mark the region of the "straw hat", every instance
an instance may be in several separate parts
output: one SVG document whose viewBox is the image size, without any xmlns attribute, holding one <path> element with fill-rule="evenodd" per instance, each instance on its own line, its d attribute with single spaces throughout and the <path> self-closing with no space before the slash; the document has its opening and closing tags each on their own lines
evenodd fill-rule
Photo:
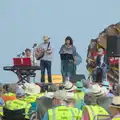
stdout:
<svg viewBox="0 0 120 120">
<path fill-rule="evenodd" d="M 97 84 L 93 85 L 90 91 L 97 97 L 99 97 L 105 94 L 101 87 Z"/>
<path fill-rule="evenodd" d="M 41 89 L 39 86 L 33 83 L 26 83 L 24 84 L 25 88 L 25 93 L 32 95 L 40 93 Z"/>
<path fill-rule="evenodd" d="M 83 89 L 83 83 L 81 81 L 77 81 L 76 84 L 76 88 L 77 86 L 76 90 L 78 90 L 83 91 L 84 87 Z"/>
<path fill-rule="evenodd" d="M 110 106 L 111 107 L 120 108 L 120 96 L 116 96 L 114 97 L 113 98 L 112 102 Z"/>
<path fill-rule="evenodd" d="M 105 51 L 101 48 L 99 48 L 98 51 L 98 55 L 104 54 L 102 53 Z"/>
<path fill-rule="evenodd" d="M 48 98 L 52 98 L 51 99 L 54 97 L 54 93 L 52 92 L 47 92 L 47 94 L 46 92 L 44 96 Z"/>
<path fill-rule="evenodd" d="M 64 90 L 68 92 L 71 91 L 76 90 L 76 86 L 75 86 L 69 81 L 67 81 L 64 85 Z"/>
<path fill-rule="evenodd" d="M 67 92 L 63 90 L 59 90 L 61 91 L 56 91 L 54 94 L 54 98 L 61 100 L 67 100 Z"/>
<path fill-rule="evenodd" d="M 48 40 L 51 39 L 47 36 L 43 36 L 43 40 Z"/>
</svg>

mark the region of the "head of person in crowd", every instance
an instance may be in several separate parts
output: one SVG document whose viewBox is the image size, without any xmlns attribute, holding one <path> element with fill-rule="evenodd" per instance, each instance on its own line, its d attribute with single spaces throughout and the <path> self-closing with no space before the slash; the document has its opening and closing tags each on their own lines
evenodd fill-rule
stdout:
<svg viewBox="0 0 120 120">
<path fill-rule="evenodd" d="M 82 79 L 84 80 L 82 80 L 83 84 L 83 87 L 86 88 L 86 89 L 91 88 L 92 85 L 90 84 L 89 80 Z"/>
<path fill-rule="evenodd" d="M 28 48 L 26 48 L 25 51 L 25 57 L 26 57 L 30 58 L 31 56 L 31 50 Z"/>
<path fill-rule="evenodd" d="M 54 106 L 59 105 L 66 105 L 66 102 L 65 102 L 67 98 L 67 92 L 63 90 L 59 91 L 57 91 L 54 93 L 53 100 L 53 104 Z"/>
<path fill-rule="evenodd" d="M 47 36 L 43 36 L 44 43 L 47 44 L 48 43 L 50 38 Z"/>
<path fill-rule="evenodd" d="M 17 86 L 16 91 L 16 95 L 17 99 L 19 99 L 23 100 L 25 96 L 25 92 L 23 88 L 21 87 L 23 86 Z"/>
<path fill-rule="evenodd" d="M 51 84 L 53 85 L 48 85 L 48 92 L 55 92 L 59 90 L 59 87 L 55 84 Z"/>
<path fill-rule="evenodd" d="M 77 81 L 76 84 L 76 88 L 77 86 L 76 91 L 82 92 L 83 90 L 84 92 L 83 82 L 81 81 Z"/>
<path fill-rule="evenodd" d="M 84 101 L 86 105 L 97 105 L 97 98 L 93 93 L 89 92 L 90 93 L 86 93 L 84 97 Z"/>
<path fill-rule="evenodd" d="M 98 55 L 101 56 L 104 54 L 104 49 L 103 48 L 99 48 L 98 51 Z"/>
<path fill-rule="evenodd" d="M 112 104 L 111 102 L 110 109 L 113 117 L 117 116 L 115 115 L 120 115 L 120 96 L 115 96 L 114 98 L 113 96 Z"/>
<path fill-rule="evenodd" d="M 69 36 L 68 35 L 65 39 L 65 45 L 69 47 L 69 46 L 73 45 L 73 41 L 71 37 Z"/>
<path fill-rule="evenodd" d="M 7 93 L 10 92 L 10 86 L 8 84 L 4 84 L 6 85 L 3 85 L 3 93 Z"/>
<path fill-rule="evenodd" d="M 98 84 L 94 84 L 91 89 L 90 92 L 92 93 L 98 98 L 102 96 L 106 96 L 106 94 L 103 90 Z"/>
<path fill-rule="evenodd" d="M 68 107 L 74 107 L 76 102 L 75 98 L 74 97 L 74 93 L 67 93 L 67 97 L 65 101 L 66 102 Z"/>
<path fill-rule="evenodd" d="M 120 85 L 119 83 L 116 87 L 116 95 L 119 96 L 120 96 Z"/>
<path fill-rule="evenodd" d="M 74 92 L 76 90 L 76 86 L 74 85 L 69 81 L 65 82 L 64 86 L 64 90 L 68 92 Z"/>
</svg>

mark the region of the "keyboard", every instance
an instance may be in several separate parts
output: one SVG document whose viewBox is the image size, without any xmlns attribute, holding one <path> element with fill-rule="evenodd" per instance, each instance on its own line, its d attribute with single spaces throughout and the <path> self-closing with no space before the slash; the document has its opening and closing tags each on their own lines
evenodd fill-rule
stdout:
<svg viewBox="0 0 120 120">
<path fill-rule="evenodd" d="M 6 66 L 2 68 L 4 69 L 3 70 L 7 71 L 20 70 L 41 70 L 40 66 Z"/>
</svg>

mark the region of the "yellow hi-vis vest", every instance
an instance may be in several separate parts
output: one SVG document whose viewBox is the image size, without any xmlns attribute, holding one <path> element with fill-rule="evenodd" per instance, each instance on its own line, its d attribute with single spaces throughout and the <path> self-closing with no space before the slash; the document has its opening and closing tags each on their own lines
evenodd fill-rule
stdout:
<svg viewBox="0 0 120 120">
<path fill-rule="evenodd" d="M 9 92 L 10 93 L 6 93 L 3 95 L 12 96 L 17 96 L 13 93 Z"/>
<path fill-rule="evenodd" d="M 86 108 L 89 114 L 90 120 L 94 120 L 97 116 L 98 115 L 109 115 L 109 114 L 105 109 L 98 105 L 93 106 L 91 105 L 88 106 L 89 105 L 84 106 L 83 110 L 85 108 Z"/>
<path fill-rule="evenodd" d="M 16 100 L 11 101 L 7 101 L 6 104 L 6 108 L 12 110 L 25 109 L 25 114 L 28 114 L 30 110 L 31 106 L 32 105 L 24 101 L 16 99 Z M 25 116 L 25 118 L 30 118 L 27 116 Z"/>
<path fill-rule="evenodd" d="M 84 96 L 84 92 L 75 92 L 74 95 L 75 100 L 83 100 Z"/>
<path fill-rule="evenodd" d="M 0 115 L 3 116 L 3 106 L 0 105 Z"/>
<path fill-rule="evenodd" d="M 36 101 L 36 99 L 41 97 L 44 96 L 44 93 L 40 93 L 35 95 L 30 95 L 24 98 L 24 102 L 25 101 L 29 103 L 37 102 Z"/>
<path fill-rule="evenodd" d="M 58 107 L 50 109 L 48 111 L 49 120 L 75 120 L 80 119 L 82 114 L 79 112 L 81 111 L 76 108 L 72 108 L 72 109 L 66 106 L 58 106 Z"/>
</svg>

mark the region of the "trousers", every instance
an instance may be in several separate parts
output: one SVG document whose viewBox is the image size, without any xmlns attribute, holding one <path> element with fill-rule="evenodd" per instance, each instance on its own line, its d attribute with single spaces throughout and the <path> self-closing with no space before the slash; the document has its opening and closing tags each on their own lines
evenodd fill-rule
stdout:
<svg viewBox="0 0 120 120">
<path fill-rule="evenodd" d="M 40 63 L 41 71 L 41 82 L 44 83 L 45 83 L 45 70 L 47 70 L 48 80 L 49 83 L 52 83 L 52 79 L 51 70 L 51 63 L 52 65 L 51 61 L 43 60 L 42 59 Z"/>
</svg>

